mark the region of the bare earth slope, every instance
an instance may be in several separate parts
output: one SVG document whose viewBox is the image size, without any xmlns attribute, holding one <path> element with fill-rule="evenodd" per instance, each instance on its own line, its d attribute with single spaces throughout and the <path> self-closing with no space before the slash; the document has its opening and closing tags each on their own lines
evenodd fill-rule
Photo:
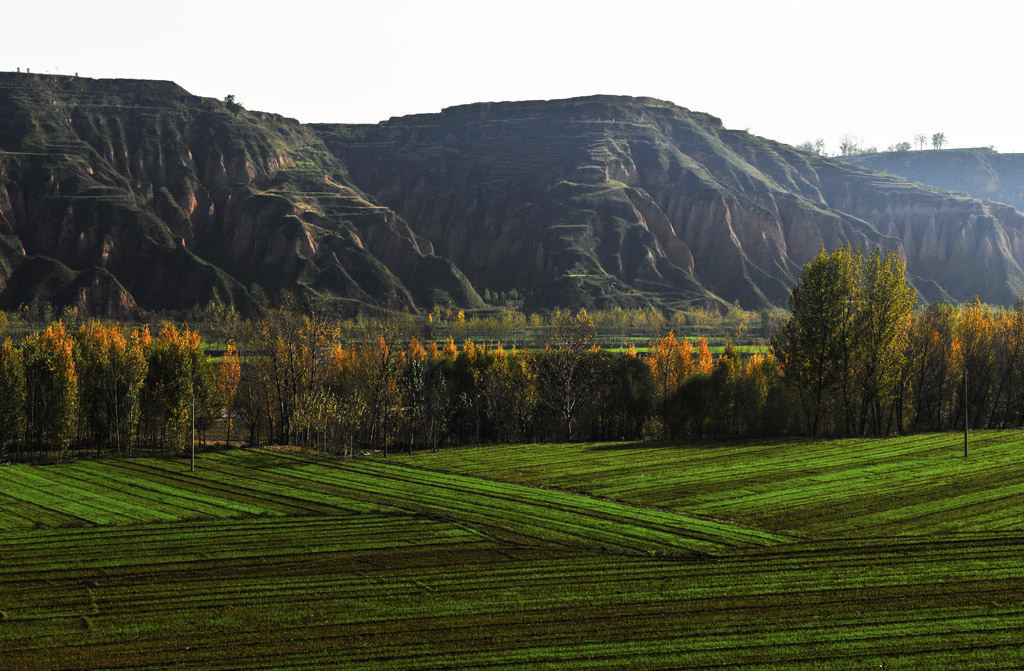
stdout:
<svg viewBox="0 0 1024 671">
<path fill-rule="evenodd" d="M 222 301 L 251 312 L 259 294 L 287 290 L 343 310 L 385 302 L 419 308 L 450 304 L 468 308 L 483 307 L 482 295 L 521 295 L 530 310 L 554 307 L 721 304 L 737 302 L 748 309 L 785 303 L 803 265 L 821 248 L 844 245 L 897 250 L 907 257 L 908 274 L 925 300 L 1014 302 L 1024 289 L 1024 216 L 1011 206 L 950 193 L 723 127 L 718 119 L 654 99 L 601 96 L 560 101 L 476 104 L 369 125 L 302 125 L 293 120 L 191 95 L 173 83 L 0 73 L 0 309 L 42 301 L 115 317 Z M 1000 188 L 1006 192 L 1017 179 L 1004 170 Z"/>
<path fill-rule="evenodd" d="M 125 314 L 144 309 L 185 308 L 213 301 L 232 303 L 247 311 L 252 307 L 251 287 L 257 286 L 270 295 L 282 289 L 329 301 L 367 303 L 396 299 L 408 305 L 429 304 L 435 300 L 473 306 L 481 301 L 452 263 L 433 255 L 429 244 L 413 235 L 403 221 L 350 185 L 344 169 L 309 130 L 295 121 L 271 114 L 255 113 L 191 95 L 173 83 L 0 73 L 0 306 L 8 308 L 35 300 L 77 305 L 92 313 Z"/>
<path fill-rule="evenodd" d="M 800 270 L 822 246 L 852 245 L 898 250 L 907 257 L 909 274 L 925 300 L 981 298 L 998 303 L 1013 302 L 1024 286 L 1024 216 L 1012 208 L 943 192 L 723 127 L 718 119 L 654 99 L 599 96 L 558 101 L 480 104 L 451 108 L 437 114 L 396 118 L 374 125 L 314 125 L 333 153 L 346 163 L 355 184 L 397 212 L 439 252 L 451 258 L 479 289 L 528 291 L 535 305 L 662 303 L 677 305 L 693 301 L 737 301 L 746 307 L 784 304 Z"/>
</svg>

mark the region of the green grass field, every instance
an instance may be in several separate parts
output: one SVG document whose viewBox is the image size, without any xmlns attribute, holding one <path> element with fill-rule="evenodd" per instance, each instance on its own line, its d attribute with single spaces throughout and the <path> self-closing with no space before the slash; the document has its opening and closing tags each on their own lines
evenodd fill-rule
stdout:
<svg viewBox="0 0 1024 671">
<path fill-rule="evenodd" d="M 691 442 L 676 444 L 647 444 L 494 446 L 401 457 L 403 463 L 502 481 L 528 483 L 646 505 L 723 518 L 775 532 L 809 538 L 888 536 L 1024 530 L 1024 432 L 984 432 L 971 435 L 970 457 L 964 460 L 962 434 L 928 434 L 881 440 L 853 439 L 829 441 Z"/>
<path fill-rule="evenodd" d="M 290 452 L 259 450 L 201 454 L 195 474 L 179 459 L 110 459 L 58 465 L 0 467 L 0 669 L 183 668 L 379 669 L 448 668 L 912 669 L 1021 668 L 1024 648 L 1024 433 L 987 433 L 976 436 L 968 460 L 956 435 L 929 435 L 890 440 L 649 444 L 494 446 L 353 462 L 320 460 Z"/>
</svg>

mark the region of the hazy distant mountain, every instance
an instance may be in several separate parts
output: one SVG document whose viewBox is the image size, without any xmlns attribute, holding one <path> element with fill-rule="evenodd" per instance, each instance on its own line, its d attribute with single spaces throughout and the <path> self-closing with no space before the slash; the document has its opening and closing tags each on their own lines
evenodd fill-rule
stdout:
<svg viewBox="0 0 1024 671">
<path fill-rule="evenodd" d="M 851 156 L 843 159 L 872 169 L 890 173 L 944 190 L 966 193 L 972 197 L 1007 203 L 1020 210 L 1024 210 L 1024 154 L 1000 154 L 989 148 L 973 148 L 877 153 Z"/>
<path fill-rule="evenodd" d="M 661 101 L 603 96 L 548 102 L 476 104 L 369 125 L 303 125 L 277 115 L 251 112 L 191 95 L 172 83 L 0 73 L 0 308 L 41 300 L 77 305 L 90 312 L 121 315 L 144 309 L 183 308 L 218 300 L 252 310 L 255 294 L 285 289 L 344 308 L 395 300 L 416 308 L 448 304 L 482 307 L 481 297 L 523 296 L 528 308 L 738 302 L 747 308 L 785 304 L 800 269 L 820 248 L 846 244 L 899 250 L 907 256 L 909 275 L 927 300 L 981 298 L 990 302 L 1012 303 L 1024 287 L 1024 215 L 1011 207 L 941 191 L 723 127 L 718 119 Z M 999 178 L 1005 193 L 1013 177 Z"/>
</svg>

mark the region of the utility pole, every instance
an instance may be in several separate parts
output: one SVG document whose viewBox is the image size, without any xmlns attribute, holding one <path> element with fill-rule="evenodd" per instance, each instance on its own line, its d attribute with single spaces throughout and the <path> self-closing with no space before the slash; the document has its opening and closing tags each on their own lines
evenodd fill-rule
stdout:
<svg viewBox="0 0 1024 671">
<path fill-rule="evenodd" d="M 968 454 L 968 416 L 967 393 L 968 388 L 967 381 L 967 368 L 965 363 L 963 376 L 964 384 L 964 395 L 963 393 L 964 401 L 964 457 L 967 458 Z"/>
</svg>

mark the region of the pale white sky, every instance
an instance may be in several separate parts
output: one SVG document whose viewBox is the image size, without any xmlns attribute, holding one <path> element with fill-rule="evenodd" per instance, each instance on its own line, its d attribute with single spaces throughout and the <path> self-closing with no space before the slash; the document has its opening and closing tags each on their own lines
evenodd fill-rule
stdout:
<svg viewBox="0 0 1024 671">
<path fill-rule="evenodd" d="M 368 122 L 470 102 L 561 98 L 599 93 L 653 96 L 722 118 L 725 125 L 790 143 L 821 137 L 833 152 L 846 131 L 881 149 L 921 133 L 944 132 L 951 147 L 995 145 L 996 150 L 1024 152 L 1024 125 L 1021 121 L 1020 38 L 1024 7 L 1012 2 L 875 2 L 701 0 L 697 1 L 605 0 L 432 1 L 242 2 L 181 0 L 174 2 L 52 0 L 46 3 L 4 3 L 0 70 L 24 69 L 82 76 L 169 79 L 196 94 L 220 98 L 231 92 L 248 109 L 277 112 L 307 122 Z"/>
</svg>

